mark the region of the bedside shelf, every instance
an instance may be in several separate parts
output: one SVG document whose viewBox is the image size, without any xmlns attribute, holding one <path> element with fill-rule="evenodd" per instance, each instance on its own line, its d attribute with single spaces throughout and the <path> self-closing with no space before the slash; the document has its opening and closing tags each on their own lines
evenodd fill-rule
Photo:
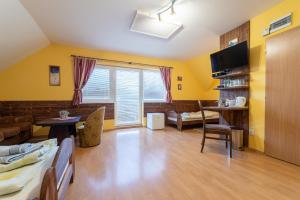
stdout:
<svg viewBox="0 0 300 200">
<path fill-rule="evenodd" d="M 247 85 L 243 86 L 238 86 L 223 88 L 214 88 L 214 90 L 232 90 L 243 89 L 247 89 L 250 87 Z"/>
<path fill-rule="evenodd" d="M 239 73 L 234 73 L 223 75 L 216 77 L 212 77 L 215 79 L 221 79 L 233 77 L 236 77 L 249 75 L 249 72 L 237 72 Z"/>
</svg>

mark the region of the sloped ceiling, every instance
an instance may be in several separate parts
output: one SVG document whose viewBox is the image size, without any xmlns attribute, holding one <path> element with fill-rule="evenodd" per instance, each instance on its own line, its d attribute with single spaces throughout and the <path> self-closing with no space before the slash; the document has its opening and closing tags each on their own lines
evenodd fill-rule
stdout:
<svg viewBox="0 0 300 200">
<path fill-rule="evenodd" d="M 219 35 L 241 24 L 271 6 L 282 0 L 179 0 L 175 6 L 176 18 L 183 23 L 184 29 L 176 36 L 168 40 L 154 38 L 129 31 L 131 23 L 137 9 L 144 11 L 149 11 L 154 10 L 165 4 L 169 0 L 19 0 L 0 0 L 0 69 L 10 65 L 16 62 L 43 47 L 47 46 L 49 42 L 74 46 L 121 52 L 153 57 L 183 60 L 212 51 L 218 48 L 219 44 Z"/>
<path fill-rule="evenodd" d="M 28 12 L 18 0 L 1 0 L 0 3 L 0 70 L 15 63 L 49 44 L 49 40 L 36 23 Z"/>
<path fill-rule="evenodd" d="M 213 50 L 218 47 L 219 35 L 224 33 L 247 21 L 254 16 L 281 1 L 279 0 L 180 0 L 175 6 L 175 18 L 182 22 L 184 29 L 176 36 L 169 40 L 165 40 L 154 38 L 129 31 L 134 16 L 137 9 L 144 11 L 152 11 L 167 3 L 169 0 L 43 0 L 21 0 L 21 1 L 49 38 L 51 42 L 76 46 L 122 52 L 142 55 L 146 56 L 184 60 Z"/>
</svg>

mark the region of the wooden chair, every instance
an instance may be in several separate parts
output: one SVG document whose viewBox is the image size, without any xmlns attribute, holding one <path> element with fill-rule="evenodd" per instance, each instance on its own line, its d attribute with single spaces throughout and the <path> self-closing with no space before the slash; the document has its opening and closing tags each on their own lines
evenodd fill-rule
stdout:
<svg viewBox="0 0 300 200">
<path fill-rule="evenodd" d="M 103 127 L 105 111 L 105 107 L 101 107 L 89 115 L 84 125 L 78 127 L 78 129 L 80 144 L 81 147 L 90 147 L 98 145 L 101 143 L 101 135 L 103 131 Z"/>
<path fill-rule="evenodd" d="M 226 142 L 226 150 L 228 146 L 228 141 L 230 145 L 230 156 L 232 159 L 232 132 L 230 126 L 226 125 L 216 124 L 206 124 L 205 116 L 204 111 L 202 106 L 201 101 L 198 101 L 202 116 L 203 124 L 203 135 L 202 142 L 201 153 L 203 153 L 203 149 L 205 144 L 205 140 L 207 139 L 222 140 Z M 219 135 L 222 137 L 211 137 L 206 135 L 208 134 L 214 134 Z M 225 138 L 223 137 L 222 136 L 225 136 Z"/>
</svg>

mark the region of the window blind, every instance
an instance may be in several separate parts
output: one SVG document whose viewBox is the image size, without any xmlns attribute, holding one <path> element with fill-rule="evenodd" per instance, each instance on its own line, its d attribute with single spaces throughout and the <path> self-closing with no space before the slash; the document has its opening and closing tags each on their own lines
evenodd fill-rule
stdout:
<svg viewBox="0 0 300 200">
<path fill-rule="evenodd" d="M 144 70 L 143 73 L 143 77 L 144 95 L 144 101 L 149 101 L 147 102 L 156 101 L 165 101 L 166 97 L 166 92 L 165 87 L 162 80 L 161 76 L 160 71 L 156 70 Z"/>
<path fill-rule="evenodd" d="M 112 100 L 111 81 L 111 70 L 107 68 L 105 68 L 95 67 L 87 83 L 83 89 L 83 102 L 96 102 L 108 100 Z"/>
</svg>

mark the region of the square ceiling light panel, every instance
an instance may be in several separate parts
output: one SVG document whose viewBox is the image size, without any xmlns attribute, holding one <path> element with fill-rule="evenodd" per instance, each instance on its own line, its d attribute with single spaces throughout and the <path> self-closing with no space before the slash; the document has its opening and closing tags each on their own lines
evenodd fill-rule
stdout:
<svg viewBox="0 0 300 200">
<path fill-rule="evenodd" d="M 133 32 L 135 32 L 147 35 L 164 39 L 168 39 L 178 32 L 183 28 L 183 24 L 177 24 L 172 22 L 168 22 L 163 20 L 159 20 L 158 17 L 156 17 L 150 16 L 142 12 L 137 11 L 134 19 L 130 29 Z"/>
</svg>

